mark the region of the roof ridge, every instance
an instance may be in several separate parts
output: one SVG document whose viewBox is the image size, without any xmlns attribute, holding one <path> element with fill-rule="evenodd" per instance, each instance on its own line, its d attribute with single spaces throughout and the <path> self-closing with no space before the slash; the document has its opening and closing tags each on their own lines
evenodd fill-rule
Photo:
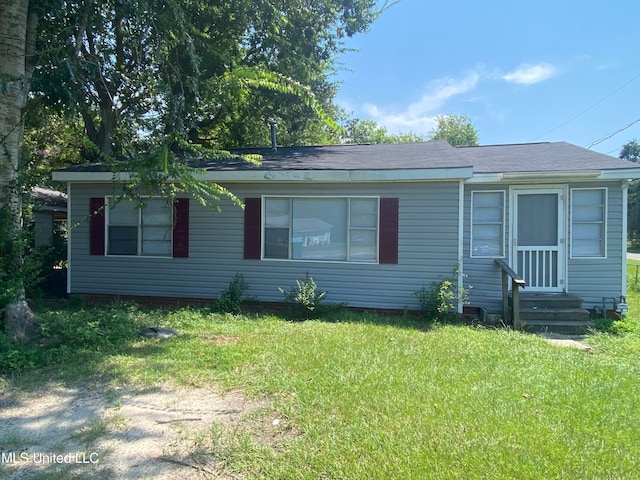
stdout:
<svg viewBox="0 0 640 480">
<path fill-rule="evenodd" d="M 563 142 L 552 142 L 548 141 L 544 142 L 527 142 L 515 143 L 493 144 L 478 145 L 460 146 L 454 147 L 459 149 L 466 148 L 492 147 L 502 147 L 519 146 L 536 145 L 540 145 L 556 143 L 565 143 Z"/>
</svg>

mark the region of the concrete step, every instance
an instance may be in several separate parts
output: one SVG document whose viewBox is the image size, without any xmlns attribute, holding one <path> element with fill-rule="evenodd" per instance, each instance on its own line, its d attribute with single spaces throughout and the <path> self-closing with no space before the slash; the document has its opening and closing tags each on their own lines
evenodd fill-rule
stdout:
<svg viewBox="0 0 640 480">
<path fill-rule="evenodd" d="M 582 308 L 582 298 L 573 295 L 563 294 L 522 293 L 520 295 L 520 308 L 559 308 L 563 309 Z"/>
<path fill-rule="evenodd" d="M 590 315 L 587 310 L 580 308 L 520 308 L 520 318 L 523 320 L 531 320 L 546 321 L 550 323 L 561 321 L 580 321 L 584 322 L 589 321 Z"/>
<path fill-rule="evenodd" d="M 589 329 L 593 328 L 596 325 L 590 321 L 575 320 L 577 321 L 565 320 L 550 322 L 546 320 L 522 320 L 522 318 L 517 327 L 518 329 L 533 333 L 543 333 L 550 332 L 569 335 L 581 335 L 587 333 Z"/>
<path fill-rule="evenodd" d="M 530 332 L 549 332 L 569 334 L 584 334 L 595 325 L 590 321 L 590 315 L 588 311 L 582 308 L 582 299 L 573 295 L 561 294 L 528 293 L 520 295 L 520 320 L 515 327 Z"/>
</svg>

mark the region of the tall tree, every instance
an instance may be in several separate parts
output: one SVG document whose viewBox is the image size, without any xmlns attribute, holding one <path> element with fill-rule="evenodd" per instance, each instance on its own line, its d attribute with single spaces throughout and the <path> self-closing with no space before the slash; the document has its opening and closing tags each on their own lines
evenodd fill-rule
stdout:
<svg viewBox="0 0 640 480">
<path fill-rule="evenodd" d="M 335 57 L 343 50 L 342 39 L 366 30 L 379 13 L 375 0 L 237 0 L 233 2 L 217 0 L 131 0 L 71 0 L 45 14 L 39 45 L 43 53 L 34 84 L 36 94 L 56 105 L 75 110 L 83 118 L 87 135 L 102 155 L 119 155 L 141 131 L 157 145 L 157 137 L 179 137 L 201 146 L 227 147 L 255 145 L 269 141 L 266 119 L 272 117 L 278 120 L 281 137 L 291 143 L 302 143 L 298 139 L 328 137 L 315 115 L 322 109 L 331 112 L 336 88 L 328 79 Z"/>
<path fill-rule="evenodd" d="M 0 276 L 4 289 L 0 296 L 6 296 L 5 301 L 9 302 L 3 312 L 12 337 L 19 339 L 29 337 L 35 329 L 35 318 L 25 299 L 25 293 L 20 274 L 22 262 L 21 222 L 22 204 L 19 177 L 21 161 L 21 144 L 23 135 L 24 121 L 23 113 L 34 67 L 35 39 L 37 16 L 29 11 L 29 0 L 0 0 L 0 17 L 4 26 L 0 30 L 0 268 Z"/>
<path fill-rule="evenodd" d="M 628 193 L 628 238 L 634 245 L 640 243 L 640 182 L 636 181 L 630 185 Z M 638 163 L 640 159 L 640 144 L 635 138 L 623 145 L 619 154 L 619 158 Z"/>
<path fill-rule="evenodd" d="M 473 146 L 478 145 L 479 141 L 477 131 L 470 120 L 466 115 L 446 114 L 437 117 L 437 126 L 428 136 L 428 140 L 445 140 L 453 146 Z"/>
<path fill-rule="evenodd" d="M 347 143 L 370 144 L 391 144 L 406 143 L 421 142 L 425 141 L 425 137 L 411 132 L 407 133 L 390 134 L 384 126 L 380 126 L 374 120 L 364 120 L 357 118 L 351 118 L 344 124 L 344 136 L 343 141 Z"/>
<path fill-rule="evenodd" d="M 637 163 L 640 159 L 640 143 L 635 139 L 634 139 L 624 144 L 619 153 L 619 158 Z"/>
<path fill-rule="evenodd" d="M 182 181 L 178 188 L 194 187 L 192 171 L 180 160 L 192 155 L 221 152 L 217 148 L 255 143 L 258 127 L 269 137 L 263 122 L 270 116 L 277 118 L 290 139 L 326 137 L 335 89 L 327 77 L 336 55 L 342 51 L 342 38 L 365 31 L 381 11 L 374 0 L 189 0 L 0 0 L 0 187 L 5 191 L 0 200 L 6 226 L 2 240 L 2 271 L 15 280 L 21 264 L 20 248 L 11 247 L 20 231 L 21 211 L 19 192 L 20 158 L 26 101 L 31 88 L 30 101 L 38 112 L 48 111 L 82 125 L 86 139 L 81 149 L 84 159 L 107 161 L 134 159 L 140 176 L 162 188 L 167 174 Z M 5 316 L 15 315 L 30 322 L 13 325 L 17 336 L 29 333 L 34 318 L 23 309 L 5 309 Z M 12 305 L 26 307 L 23 290 L 17 280 Z M 204 193 L 214 200 L 219 193 L 233 195 L 215 184 Z"/>
</svg>

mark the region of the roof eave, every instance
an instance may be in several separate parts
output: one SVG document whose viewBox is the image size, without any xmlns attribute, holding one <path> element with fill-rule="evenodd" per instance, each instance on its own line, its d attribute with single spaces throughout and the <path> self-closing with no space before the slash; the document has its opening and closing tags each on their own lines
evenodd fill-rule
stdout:
<svg viewBox="0 0 640 480">
<path fill-rule="evenodd" d="M 472 167 L 453 167 L 447 168 L 413 169 L 327 170 L 253 170 L 205 171 L 198 175 L 200 180 L 224 183 L 231 182 L 300 182 L 304 181 L 329 182 L 376 182 L 457 180 L 471 178 L 473 174 Z M 57 181 L 91 183 L 121 181 L 130 181 L 133 175 L 129 172 L 80 172 L 58 171 L 53 173 L 53 180 Z"/>
<path fill-rule="evenodd" d="M 640 178 L 640 168 L 629 168 L 627 169 L 599 170 L 565 171 L 525 172 L 477 173 L 466 183 L 508 183 L 529 182 L 542 180 L 547 181 L 605 180 L 632 180 Z"/>
</svg>

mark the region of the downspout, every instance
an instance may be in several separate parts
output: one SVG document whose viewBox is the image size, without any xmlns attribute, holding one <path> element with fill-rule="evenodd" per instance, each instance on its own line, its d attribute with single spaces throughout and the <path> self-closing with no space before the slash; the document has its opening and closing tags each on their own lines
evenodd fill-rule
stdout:
<svg viewBox="0 0 640 480">
<path fill-rule="evenodd" d="M 459 292 L 463 288 L 464 276 L 464 201 L 464 195 L 465 191 L 464 184 L 464 179 L 459 179 L 459 203 L 458 210 L 459 214 L 458 223 L 458 255 L 457 276 L 458 288 Z M 458 313 L 463 313 L 463 303 L 460 295 L 458 295 L 459 300 L 458 305 Z"/>
<path fill-rule="evenodd" d="M 67 182 L 67 223 L 66 227 L 67 253 L 67 261 L 66 290 L 67 294 L 71 294 L 71 237 L 72 233 L 71 224 L 72 226 L 71 220 L 72 216 L 71 215 L 71 182 Z"/>
<path fill-rule="evenodd" d="M 622 259 L 622 272 L 621 295 L 626 297 L 627 293 L 627 253 L 628 231 L 628 195 L 629 181 L 623 181 L 622 186 Z"/>
</svg>

